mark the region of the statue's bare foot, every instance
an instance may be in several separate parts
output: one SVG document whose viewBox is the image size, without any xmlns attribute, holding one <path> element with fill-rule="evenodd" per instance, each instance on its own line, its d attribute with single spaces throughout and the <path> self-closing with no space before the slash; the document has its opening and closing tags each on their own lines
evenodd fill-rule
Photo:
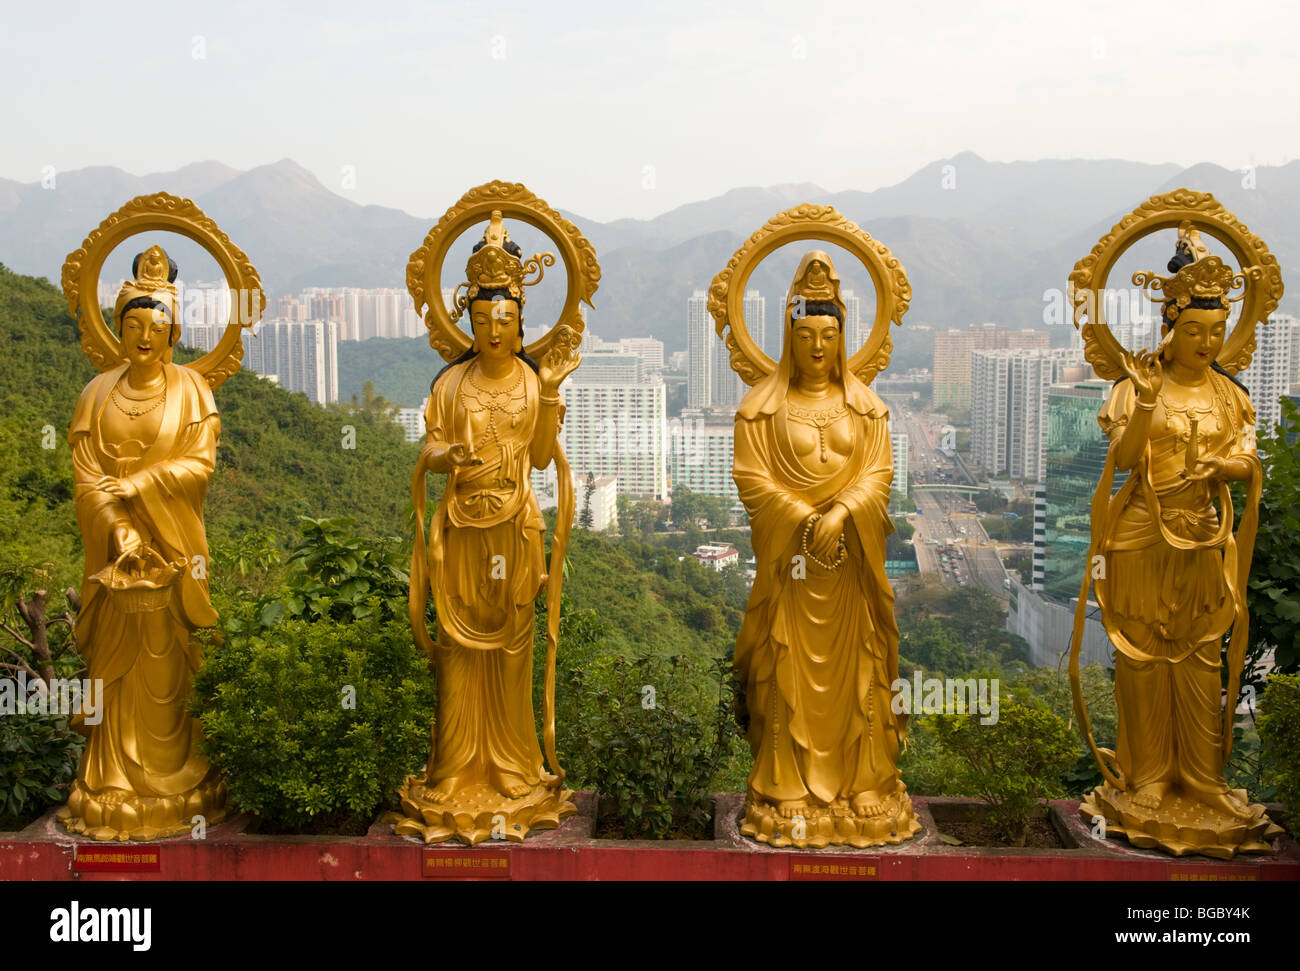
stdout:
<svg viewBox="0 0 1300 971">
<path fill-rule="evenodd" d="M 95 799 L 103 808 L 119 808 L 127 799 L 129 794 L 126 790 L 115 788 L 111 788 L 95 794 Z"/>
<path fill-rule="evenodd" d="M 521 798 L 531 793 L 532 787 L 516 774 L 505 772 L 494 772 L 493 777 L 493 785 L 501 794 L 513 799 Z"/>
<path fill-rule="evenodd" d="M 459 779 L 456 777 L 448 777 L 435 787 L 426 790 L 429 799 L 434 802 L 439 803 L 444 803 L 450 800 L 459 787 Z"/>
<path fill-rule="evenodd" d="M 851 801 L 851 805 L 855 813 L 860 816 L 871 817 L 879 816 L 885 813 L 886 807 L 879 794 L 873 790 L 867 790 L 854 796 Z"/>
<path fill-rule="evenodd" d="M 808 803 L 804 800 L 785 800 L 777 803 L 776 807 L 779 814 L 785 818 L 792 818 L 797 816 L 806 815 L 808 810 Z"/>
<path fill-rule="evenodd" d="M 1244 803 L 1226 790 L 1220 792 L 1200 795 L 1200 800 L 1208 806 L 1234 818 L 1245 820 L 1253 817 L 1253 812 L 1248 804 Z"/>
<path fill-rule="evenodd" d="M 1167 790 L 1168 784 L 1161 782 L 1157 782 L 1140 787 L 1131 797 L 1131 801 L 1135 806 L 1153 811 L 1159 809 Z"/>
</svg>

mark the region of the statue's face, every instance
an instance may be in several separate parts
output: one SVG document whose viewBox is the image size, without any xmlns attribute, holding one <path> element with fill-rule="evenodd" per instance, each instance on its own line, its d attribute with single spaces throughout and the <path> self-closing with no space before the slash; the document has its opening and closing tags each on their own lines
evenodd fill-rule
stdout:
<svg viewBox="0 0 1300 971">
<path fill-rule="evenodd" d="M 469 309 L 476 347 L 481 354 L 491 358 L 507 358 L 514 354 L 519 336 L 519 307 L 513 300 L 502 299 L 498 300 L 477 300 L 472 302 Z"/>
<path fill-rule="evenodd" d="M 165 311 L 157 308 L 136 307 L 123 314 L 121 329 L 121 341 L 125 358 L 129 363 L 144 366 L 154 365 L 161 361 L 169 346 L 171 323 Z"/>
<path fill-rule="evenodd" d="M 795 321 L 793 327 L 793 360 L 799 373 L 811 377 L 825 377 L 830 374 L 838 353 L 838 343 L 841 339 L 839 322 L 834 316 L 808 316 Z"/>
<path fill-rule="evenodd" d="M 1176 324 L 1168 352 L 1171 359 L 1185 369 L 1196 370 L 1208 368 L 1215 361 L 1224 342 L 1228 310 L 1190 308 L 1183 311 Z"/>
</svg>

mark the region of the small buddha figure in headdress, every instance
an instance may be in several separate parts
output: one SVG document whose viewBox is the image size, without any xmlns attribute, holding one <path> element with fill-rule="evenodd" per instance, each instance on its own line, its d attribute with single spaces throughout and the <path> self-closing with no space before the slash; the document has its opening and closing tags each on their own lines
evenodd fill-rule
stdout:
<svg viewBox="0 0 1300 971">
<path fill-rule="evenodd" d="M 887 408 L 848 367 L 844 333 L 845 305 L 830 256 L 814 250 L 803 257 L 787 297 L 781 356 L 776 370 L 747 393 L 736 416 L 734 478 L 751 522 L 757 573 L 735 651 L 735 667 L 745 686 L 753 760 L 741 832 L 771 845 L 877 845 L 902 842 L 920 829 L 896 766 L 906 718 L 893 712 L 891 686 L 898 675 L 898 639 L 893 596 L 885 571 L 885 541 L 892 528 L 888 513 L 893 470 Z"/>
<path fill-rule="evenodd" d="M 197 815 L 210 825 L 225 816 L 225 786 L 198 751 L 199 723 L 186 710 L 192 674 L 201 659 L 190 632 L 216 623 L 205 569 L 208 553 L 203 515 L 206 491 L 214 469 L 220 426 L 211 390 L 197 371 L 171 363 L 171 350 L 180 333 L 174 263 L 156 246 L 134 258 L 133 276 L 118 295 L 113 314 L 122 349 L 123 363 L 96 376 L 80 394 L 69 435 L 75 474 L 75 505 L 85 547 L 85 566 L 76 636 L 90 679 L 102 681 L 102 711 L 74 721 L 89 738 L 67 804 L 58 815 L 68 829 L 98 839 L 145 840 L 187 832 Z"/>
</svg>

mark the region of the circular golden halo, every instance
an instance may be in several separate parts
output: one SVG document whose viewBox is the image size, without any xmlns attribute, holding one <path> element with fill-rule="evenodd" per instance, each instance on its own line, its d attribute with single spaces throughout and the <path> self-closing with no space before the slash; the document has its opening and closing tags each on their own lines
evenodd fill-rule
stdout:
<svg viewBox="0 0 1300 971">
<path fill-rule="evenodd" d="M 1255 326 L 1277 307 L 1283 292 L 1280 268 L 1265 244 L 1210 194 L 1183 189 L 1151 197 L 1118 222 L 1073 268 L 1068 285 L 1074 323 L 1083 338 L 1086 359 L 1102 379 L 1115 381 L 1125 374 L 1121 361 L 1125 351 L 1106 322 L 1104 300 L 1108 277 L 1120 257 L 1137 241 L 1163 229 L 1177 229 L 1184 220 L 1223 243 L 1237 260 L 1246 286 L 1240 318 L 1224 342 L 1216 362 L 1233 375 L 1249 366 L 1255 347 Z M 1095 311 L 1096 321 L 1089 318 L 1090 305 Z"/>
<path fill-rule="evenodd" d="M 747 283 L 758 263 L 783 245 L 800 240 L 815 240 L 838 245 L 859 259 L 870 274 L 876 293 L 876 312 L 873 326 L 864 344 L 848 361 L 848 369 L 868 384 L 888 366 L 893 346 L 888 326 L 900 323 L 913 294 L 902 264 L 889 249 L 830 206 L 803 204 L 776 214 L 735 252 L 725 269 L 715 276 L 709 289 L 708 310 L 715 320 L 715 329 L 729 351 L 731 367 L 751 386 L 773 372 L 777 364 L 753 341 L 744 318 L 743 302 Z M 781 308 L 780 321 L 784 328 L 785 308 Z"/>
<path fill-rule="evenodd" d="M 585 327 L 580 311 L 580 301 L 592 306 L 591 298 L 598 286 L 601 273 L 594 248 L 575 226 L 521 184 L 494 181 L 469 190 L 430 230 L 422 246 L 412 253 L 407 266 L 407 287 L 429 331 L 429 344 L 449 363 L 470 348 L 473 339 L 452 321 L 442 299 L 442 266 L 453 244 L 471 225 L 488 220 L 495 209 L 505 217 L 518 219 L 540 230 L 557 245 L 567 273 L 566 299 L 558 320 L 541 338 L 525 348 L 530 357 L 540 360 L 555 342 L 571 347 Z"/>
<path fill-rule="evenodd" d="M 189 238 L 204 248 L 217 261 L 231 292 L 231 316 L 218 346 L 197 360 L 185 365 L 202 375 L 211 389 L 239 370 L 243 356 L 241 329 L 256 325 L 267 303 L 258 273 L 246 256 L 193 201 L 161 192 L 132 199 L 108 217 L 87 236 L 78 250 L 68 255 L 62 269 L 62 286 L 70 313 L 77 319 L 83 350 L 101 373 L 123 364 L 120 339 L 105 322 L 98 298 L 99 275 L 108 256 L 125 239 L 152 231 L 171 232 Z M 246 309 L 250 319 L 241 319 Z M 183 306 L 176 309 L 183 317 Z"/>
</svg>

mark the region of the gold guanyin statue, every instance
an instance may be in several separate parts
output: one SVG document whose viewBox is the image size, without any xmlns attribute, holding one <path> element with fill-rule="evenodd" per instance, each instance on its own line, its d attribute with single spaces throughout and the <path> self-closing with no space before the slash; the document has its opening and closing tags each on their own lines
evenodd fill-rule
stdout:
<svg viewBox="0 0 1300 971">
<path fill-rule="evenodd" d="M 555 669 L 564 554 L 574 510 L 572 477 L 558 437 L 564 412 L 558 388 L 581 360 L 574 352 L 583 324 L 577 301 L 589 302 L 600 275 L 593 249 L 565 219 L 521 186 L 497 182 L 470 191 L 436 226 L 408 264 L 408 283 L 418 310 L 426 305 L 431 344 L 450 362 L 434 379 L 425 415 L 427 438 L 412 484 L 417 523 L 411 573 L 410 611 L 415 636 L 433 661 L 439 689 L 432 750 L 425 772 L 408 777 L 400 792 L 401 812 L 392 816 L 396 833 L 435 842 L 453 838 L 472 844 L 488 838 L 522 841 L 530 830 L 550 829 L 577 810 L 556 758 L 554 712 Z M 569 274 L 569 295 L 557 326 L 526 350 L 523 343 L 524 287 L 538 282 L 555 257 L 545 253 L 526 260 L 505 230 L 503 212 L 541 228 L 559 245 Z M 461 230 L 487 217 L 490 222 L 467 264 L 467 281 L 457 288 L 450 314 L 444 305 L 438 283 L 447 250 Z M 547 770 L 538 740 L 533 705 L 534 600 L 546 589 L 547 643 L 543 735 L 552 772 Z M 532 469 L 544 469 L 555 462 L 559 492 L 557 525 L 548 564 L 544 555 L 544 521 L 530 482 Z M 447 475 L 443 496 L 424 535 L 427 472 Z M 436 642 L 426 627 L 426 603 L 431 593 L 436 607 Z M 463 314 L 470 319 L 472 341 L 453 322 Z"/>
<path fill-rule="evenodd" d="M 1070 662 L 1077 714 L 1105 780 L 1084 799 L 1079 810 L 1087 820 L 1104 819 L 1108 834 L 1125 836 L 1134 846 L 1227 859 L 1240 852 L 1270 852 L 1269 840 L 1281 831 L 1242 789 L 1231 789 L 1224 779 L 1249 628 L 1246 591 L 1257 526 L 1263 472 L 1255 447 L 1255 412 L 1245 388 L 1231 376 L 1249 365 L 1256 326 L 1276 306 L 1283 290 L 1277 263 L 1265 246 L 1209 195 L 1181 190 L 1151 199 L 1120 224 L 1075 269 L 1070 283 L 1088 358 L 1103 377 L 1117 380 L 1098 418 L 1111 443 L 1093 504 L 1092 545 L 1077 610 Z M 1143 271 L 1132 277 L 1160 306 L 1161 339 L 1154 352 L 1121 349 L 1105 325 L 1097 294 L 1104 293 L 1106 275 L 1124 249 L 1141 236 L 1175 225 L 1180 233 L 1167 278 Z M 1096 746 L 1078 683 L 1078 652 L 1090 583 L 1115 652 L 1116 750 Z M 1242 263 L 1238 274 L 1202 243 L 1201 229 L 1222 240 Z M 1227 337 L 1230 305 L 1245 298 L 1240 318 Z M 1245 504 L 1235 511 L 1229 485 L 1240 482 Z M 1114 472 L 1129 471 L 1128 481 L 1112 496 Z M 1233 632 L 1225 659 L 1223 637 Z M 1225 662 L 1228 692 L 1222 701 Z"/>
<path fill-rule="evenodd" d="M 898 633 L 884 559 L 893 468 L 887 408 L 867 384 L 889 362 L 889 325 L 900 322 L 911 294 L 902 268 L 889 251 L 829 207 L 804 206 L 779 214 L 749 240 L 711 285 L 709 306 L 738 373 L 752 386 L 736 414 L 733 477 L 750 518 L 757 573 L 734 653 L 735 670 L 744 687 L 750 745 L 754 756 L 740 832 L 777 847 L 871 846 L 902 843 L 921 829 L 896 766 L 907 717 L 893 712 L 891 687 L 898 676 Z M 845 304 L 831 256 L 817 249 L 803 255 L 785 301 L 781 358 L 774 365 L 753 343 L 742 320 L 745 283 L 756 262 L 785 242 L 812 238 L 841 244 L 863 260 L 877 285 L 877 323 L 862 350 L 849 360 L 844 332 Z"/>
<path fill-rule="evenodd" d="M 85 548 L 85 566 L 75 634 L 91 680 L 102 681 L 102 709 L 97 720 L 78 715 L 73 724 L 88 737 L 76 778 L 58 818 L 69 831 L 100 840 L 150 840 L 189 832 L 197 822 L 216 823 L 226 815 L 226 785 L 199 752 L 200 723 L 186 709 L 192 674 L 201 659 L 191 632 L 217 623 L 208 588 L 204 500 L 214 467 L 221 425 L 211 390 L 240 365 L 240 326 L 254 324 L 265 302 L 256 273 L 245 257 L 192 202 L 161 194 L 134 199 L 102 224 L 64 264 L 63 281 L 71 312 L 79 316 L 83 347 L 102 372 L 85 387 L 77 403 L 69 435 L 75 477 L 75 506 Z M 202 242 L 222 266 L 235 292 L 232 305 L 248 319 L 232 322 L 219 348 L 188 367 L 172 363 L 172 348 L 181 333 L 176 264 L 156 244 L 137 256 L 112 310 L 117 336 L 107 329 L 98 306 L 97 279 L 105 258 L 117 243 L 137 233 L 160 229 L 176 231 Z"/>
</svg>

